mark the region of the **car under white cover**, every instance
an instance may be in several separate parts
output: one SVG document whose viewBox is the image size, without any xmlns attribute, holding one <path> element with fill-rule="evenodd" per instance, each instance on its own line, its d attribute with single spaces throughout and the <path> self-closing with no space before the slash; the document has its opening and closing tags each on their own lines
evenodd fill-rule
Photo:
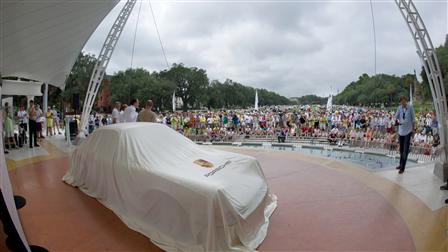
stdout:
<svg viewBox="0 0 448 252">
<path fill-rule="evenodd" d="M 270 217 L 277 205 L 276 196 L 270 192 L 267 182 L 260 165 L 254 157 L 223 151 L 198 145 L 165 125 L 149 123 L 122 123 L 99 128 L 76 148 L 71 157 L 71 166 L 63 178 L 65 182 L 80 189 L 88 195 L 97 199 L 116 214 L 129 227 L 147 236 L 158 246 L 167 251 L 254 251 L 266 237 Z"/>
</svg>

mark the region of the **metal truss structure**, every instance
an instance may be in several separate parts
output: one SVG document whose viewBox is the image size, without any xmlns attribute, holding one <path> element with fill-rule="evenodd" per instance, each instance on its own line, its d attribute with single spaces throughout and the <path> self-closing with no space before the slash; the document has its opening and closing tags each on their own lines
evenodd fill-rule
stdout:
<svg viewBox="0 0 448 252">
<path fill-rule="evenodd" d="M 128 0 L 123 7 L 114 23 L 111 28 L 108 34 L 98 57 L 97 62 L 93 70 L 92 74 L 87 91 L 84 103 L 81 117 L 80 130 L 79 137 L 84 137 L 87 133 L 87 126 L 89 117 L 98 92 L 102 82 L 106 69 L 119 38 L 132 11 L 136 3 L 136 0 Z"/>
<path fill-rule="evenodd" d="M 427 77 L 431 92 L 439 126 L 439 134 L 443 153 L 441 153 L 444 166 L 447 166 L 448 150 L 447 146 L 448 142 L 448 136 L 446 131 L 447 127 L 447 99 L 442 75 L 436 53 L 432 41 L 421 17 L 417 9 L 412 0 L 394 0 L 399 9 L 408 27 L 416 46 L 418 55 Z"/>
</svg>

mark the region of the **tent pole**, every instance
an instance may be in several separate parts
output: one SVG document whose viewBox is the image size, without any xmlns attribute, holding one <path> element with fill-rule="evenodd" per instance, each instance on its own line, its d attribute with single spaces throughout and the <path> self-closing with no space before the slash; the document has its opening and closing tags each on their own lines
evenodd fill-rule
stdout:
<svg viewBox="0 0 448 252">
<path fill-rule="evenodd" d="M 78 138 L 84 138 L 88 133 L 87 127 L 90 114 L 98 92 L 100 88 L 106 69 L 119 38 L 130 15 L 135 5 L 136 0 L 127 0 L 121 11 L 118 16 L 111 28 L 104 42 L 91 76 L 85 99 L 82 110 L 81 118 L 81 122 L 79 126 L 79 131 Z"/>
<path fill-rule="evenodd" d="M 49 111 L 47 111 L 48 105 L 48 83 L 44 83 L 45 86 L 44 87 L 43 103 L 43 110 L 44 114 Z"/>
<path fill-rule="evenodd" d="M 429 33 L 426 28 L 422 18 L 412 0 L 394 0 L 408 27 L 415 44 L 419 58 L 426 74 L 433 100 L 438 123 L 439 123 L 440 149 L 440 162 L 437 162 L 434 169 L 434 174 L 443 180 L 448 182 L 448 143 L 447 120 L 447 114 L 448 110 L 447 105 L 447 101 L 441 69 L 438 60 L 437 55 L 430 37 Z M 448 188 L 447 186 L 443 188 Z"/>
</svg>

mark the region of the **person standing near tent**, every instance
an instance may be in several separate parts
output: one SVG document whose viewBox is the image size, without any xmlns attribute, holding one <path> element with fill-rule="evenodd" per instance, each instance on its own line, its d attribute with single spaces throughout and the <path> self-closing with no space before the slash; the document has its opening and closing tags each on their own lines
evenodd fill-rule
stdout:
<svg viewBox="0 0 448 252">
<path fill-rule="evenodd" d="M 33 99 L 32 101 L 31 99 L 30 103 L 29 112 L 28 110 L 29 120 L 29 126 L 30 130 L 29 135 L 29 140 L 30 148 L 33 148 L 33 144 L 34 142 L 34 147 L 39 147 L 39 145 L 37 143 L 37 121 L 36 123 L 37 118 L 37 114 Z"/>
<path fill-rule="evenodd" d="M 12 148 L 16 148 L 17 145 L 16 145 L 14 137 L 14 127 L 12 119 L 12 109 L 9 105 L 8 102 L 6 102 L 3 110 L 4 130 L 6 146 L 5 146 L 7 149 Z"/>
<path fill-rule="evenodd" d="M 38 138 L 45 138 L 42 133 L 43 129 L 43 125 L 45 122 L 45 120 L 42 109 L 40 108 L 39 104 L 35 104 L 36 118 L 36 126 L 37 134 Z"/>
<path fill-rule="evenodd" d="M 52 110 L 51 110 L 53 121 L 53 127 L 54 135 L 56 135 L 56 130 L 60 136 L 62 134 L 60 130 L 59 121 L 60 120 L 59 117 L 58 111 L 57 111 L 55 106 L 54 105 Z"/>
<path fill-rule="evenodd" d="M 134 99 L 131 101 L 131 105 L 126 108 L 124 112 L 124 122 L 136 122 L 138 114 L 136 111 L 139 106 L 139 101 L 138 99 Z"/>
<path fill-rule="evenodd" d="M 137 117 L 137 122 L 150 122 L 155 123 L 157 122 L 156 117 L 157 119 L 157 115 L 152 111 L 153 104 L 152 100 L 149 100 L 146 102 L 145 109 L 140 112 L 139 113 Z M 170 118 L 169 120 L 171 120 Z"/>
<path fill-rule="evenodd" d="M 24 106 L 22 105 L 19 106 L 19 111 L 17 112 L 17 116 L 19 124 L 19 147 L 22 147 L 25 142 L 26 136 L 26 132 L 28 128 L 27 121 L 27 113 L 24 109 Z"/>
<path fill-rule="evenodd" d="M 52 136 L 53 134 L 53 120 L 51 107 L 48 107 L 47 110 L 46 114 L 45 112 L 46 126 L 46 136 Z"/>
<path fill-rule="evenodd" d="M 401 95 L 400 100 L 400 104 L 395 115 L 396 121 L 397 119 L 400 150 L 400 165 L 395 169 L 398 169 L 400 175 L 404 172 L 409 152 L 411 137 L 414 130 L 415 114 L 412 105 L 408 104 L 405 97 Z"/>
<path fill-rule="evenodd" d="M 120 123 L 120 111 L 119 111 L 121 106 L 120 102 L 115 102 L 115 104 L 114 108 L 112 112 L 112 124 Z"/>
<path fill-rule="evenodd" d="M 124 112 L 128 106 L 127 104 L 122 104 L 120 110 L 120 121 L 121 123 L 125 122 Z"/>
</svg>

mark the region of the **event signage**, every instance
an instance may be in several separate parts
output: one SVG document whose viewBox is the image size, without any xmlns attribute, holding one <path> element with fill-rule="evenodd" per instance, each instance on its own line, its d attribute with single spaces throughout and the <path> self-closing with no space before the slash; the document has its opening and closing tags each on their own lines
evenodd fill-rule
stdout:
<svg viewBox="0 0 448 252">
<path fill-rule="evenodd" d="M 226 161 L 225 163 L 219 166 L 215 169 L 208 173 L 203 176 L 208 177 L 212 176 L 217 172 L 223 169 L 232 162 L 230 161 Z"/>
</svg>

